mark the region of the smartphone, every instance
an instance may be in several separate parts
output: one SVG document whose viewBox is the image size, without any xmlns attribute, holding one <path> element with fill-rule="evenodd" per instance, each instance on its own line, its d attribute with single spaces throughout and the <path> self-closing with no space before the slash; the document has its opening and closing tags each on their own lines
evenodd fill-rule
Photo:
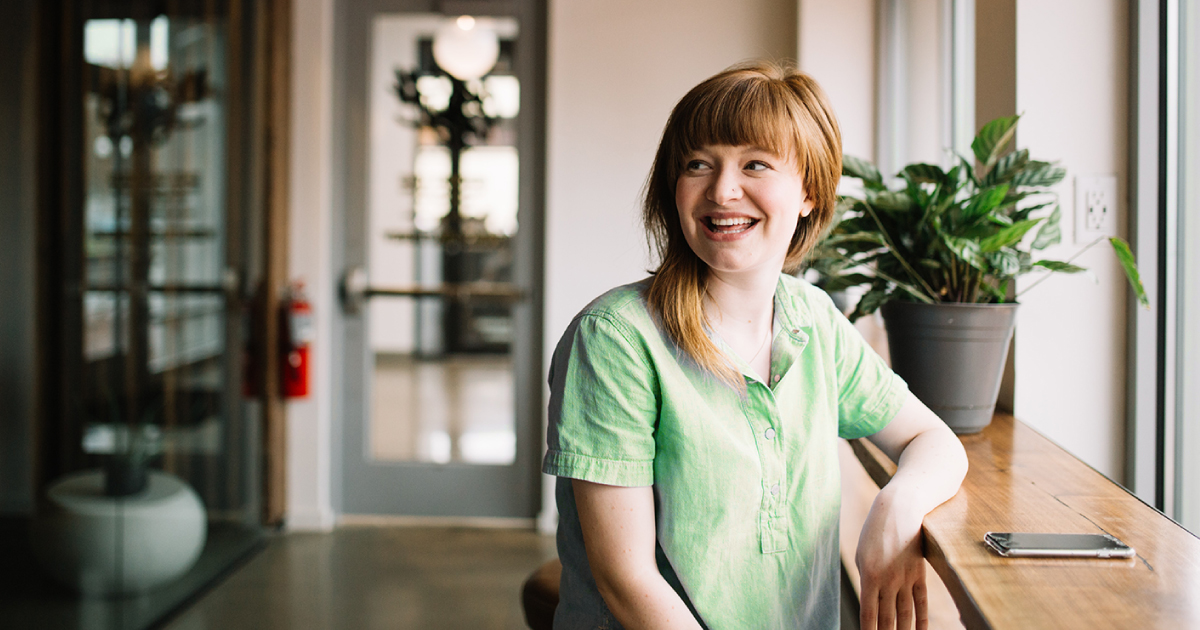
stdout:
<svg viewBox="0 0 1200 630">
<path fill-rule="evenodd" d="M 1015 533 L 1009 532 L 987 532 L 984 538 L 985 543 L 1001 556 L 1010 557 L 1086 557 L 1109 558 L 1129 558 L 1134 556 L 1134 550 L 1113 536 L 1106 534 Z"/>
</svg>

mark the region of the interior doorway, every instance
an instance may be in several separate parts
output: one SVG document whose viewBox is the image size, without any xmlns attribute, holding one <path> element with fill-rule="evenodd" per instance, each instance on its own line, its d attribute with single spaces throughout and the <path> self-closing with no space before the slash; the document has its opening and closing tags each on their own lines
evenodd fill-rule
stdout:
<svg viewBox="0 0 1200 630">
<path fill-rule="evenodd" d="M 345 88 L 335 95 L 335 111 L 343 107 L 344 168 L 334 196 L 342 201 L 342 310 L 339 328 L 341 473 L 339 512 L 345 515 L 532 520 L 540 506 L 538 459 L 541 449 L 541 100 L 544 5 L 539 2 L 441 4 L 439 12 L 429 12 L 427 3 L 394 1 L 364 7 L 344 2 L 334 44 Z M 456 42 L 469 50 L 485 50 L 483 65 L 475 68 L 447 53 Z"/>
</svg>

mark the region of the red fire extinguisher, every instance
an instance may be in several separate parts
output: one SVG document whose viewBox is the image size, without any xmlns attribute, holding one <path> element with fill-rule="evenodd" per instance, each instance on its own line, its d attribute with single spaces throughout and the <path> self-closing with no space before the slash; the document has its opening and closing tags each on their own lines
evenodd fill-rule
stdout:
<svg viewBox="0 0 1200 630">
<path fill-rule="evenodd" d="M 314 335 L 314 327 L 312 306 L 305 295 L 303 281 L 294 281 L 289 288 L 287 297 L 283 302 L 285 325 L 283 329 L 284 355 L 281 368 L 282 382 L 282 396 L 290 398 L 308 396 L 310 384 L 310 348 Z"/>
</svg>

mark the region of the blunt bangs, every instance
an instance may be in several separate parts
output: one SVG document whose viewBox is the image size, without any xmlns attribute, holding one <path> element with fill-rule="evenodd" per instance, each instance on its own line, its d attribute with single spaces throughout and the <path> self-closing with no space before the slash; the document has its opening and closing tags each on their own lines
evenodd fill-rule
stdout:
<svg viewBox="0 0 1200 630">
<path fill-rule="evenodd" d="M 752 146 L 767 150 L 781 157 L 794 159 L 797 168 L 804 169 L 802 139 L 797 132 L 798 112 L 792 111 L 795 98 L 783 81 L 746 71 L 715 80 L 728 84 L 716 86 L 680 103 L 673 129 L 669 129 L 668 150 L 671 154 L 669 166 L 671 180 L 676 179 L 682 171 L 687 154 L 709 145 Z"/>
</svg>

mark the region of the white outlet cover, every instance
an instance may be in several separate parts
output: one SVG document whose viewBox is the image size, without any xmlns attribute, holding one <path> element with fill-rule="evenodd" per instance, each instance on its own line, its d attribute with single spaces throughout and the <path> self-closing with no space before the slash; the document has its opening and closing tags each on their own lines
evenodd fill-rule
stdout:
<svg viewBox="0 0 1200 630">
<path fill-rule="evenodd" d="M 1117 219 L 1119 211 L 1116 175 L 1101 175 L 1097 176 L 1076 176 L 1075 181 L 1074 227 L 1075 243 L 1086 244 L 1098 238 L 1117 236 Z"/>
</svg>

